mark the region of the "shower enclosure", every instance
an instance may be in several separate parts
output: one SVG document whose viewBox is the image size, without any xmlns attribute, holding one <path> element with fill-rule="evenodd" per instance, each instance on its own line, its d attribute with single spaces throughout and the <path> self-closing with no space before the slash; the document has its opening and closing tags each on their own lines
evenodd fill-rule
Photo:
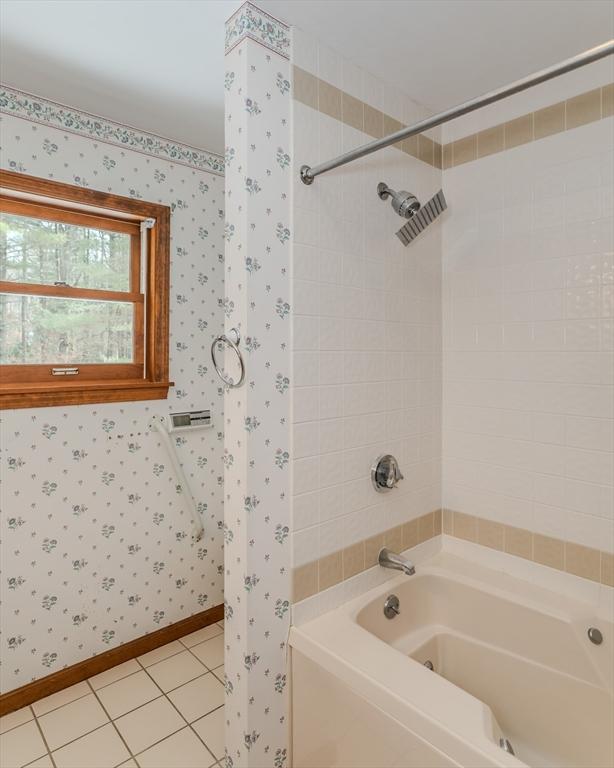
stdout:
<svg viewBox="0 0 614 768">
<path fill-rule="evenodd" d="M 239 330 L 246 380 L 225 393 L 225 558 L 242 569 L 228 569 L 225 592 L 228 636 L 236 639 L 226 653 L 226 674 L 233 691 L 227 702 L 227 749 L 235 765 L 290 759 L 287 639 L 290 626 L 309 634 L 309 623 L 339 609 L 391 577 L 376 564 L 382 546 L 413 561 L 419 578 L 421 563 L 443 551 L 588 604 L 587 614 L 603 620 L 612 578 L 611 290 L 612 43 L 483 99 L 435 116 L 392 88 L 357 70 L 301 29 L 291 30 L 267 16 L 258 27 L 239 10 L 228 33 L 226 114 L 232 116 L 227 137 L 226 330 Z M 395 456 L 403 478 L 391 492 L 380 494 L 371 484 L 370 467 L 383 455 Z M 417 219 L 440 189 L 438 216 L 406 243 L 394 232 Z M 395 201 L 393 211 L 376 197 L 383 182 Z M 492 746 L 503 765 L 515 759 L 496 742 Z M 269 24 L 275 37 L 248 38 Z M 402 653 L 374 637 L 383 653 Z"/>
</svg>

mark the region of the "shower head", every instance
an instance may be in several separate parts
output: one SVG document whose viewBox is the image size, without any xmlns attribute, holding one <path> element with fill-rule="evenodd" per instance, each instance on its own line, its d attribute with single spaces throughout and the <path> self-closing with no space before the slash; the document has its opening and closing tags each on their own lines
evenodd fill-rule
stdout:
<svg viewBox="0 0 614 768">
<path fill-rule="evenodd" d="M 420 204 L 416 197 L 412 194 L 406 191 L 402 191 L 396 192 L 387 186 L 384 182 L 379 182 L 377 189 L 378 195 L 380 199 L 385 200 L 390 196 L 392 206 L 396 213 L 402 217 L 409 219 L 413 214 L 419 210 Z"/>
<path fill-rule="evenodd" d="M 442 189 L 422 207 L 414 195 L 405 191 L 396 192 L 388 187 L 385 183 L 381 182 L 376 189 L 380 198 L 385 201 L 388 197 L 392 198 L 392 206 L 397 213 L 408 220 L 396 234 L 402 243 L 406 246 L 412 241 L 448 207 Z"/>
<path fill-rule="evenodd" d="M 442 213 L 448 207 L 442 190 L 438 190 L 440 191 L 434 196 L 423 206 L 419 210 L 415 215 L 411 217 L 403 227 L 396 233 L 401 242 L 406 246 Z"/>
</svg>

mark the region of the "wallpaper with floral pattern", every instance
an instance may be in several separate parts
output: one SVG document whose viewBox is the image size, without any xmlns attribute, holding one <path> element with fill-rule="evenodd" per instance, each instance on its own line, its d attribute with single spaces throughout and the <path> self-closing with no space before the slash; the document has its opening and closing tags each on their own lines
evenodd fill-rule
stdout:
<svg viewBox="0 0 614 768">
<path fill-rule="evenodd" d="M 224 179 L 184 157 L 180 165 L 156 153 L 139 152 L 97 139 L 84 116 L 71 133 L 31 119 L 30 112 L 46 109 L 50 102 L 38 104 L 28 97 L 28 109 L 0 116 L 2 168 L 169 205 L 171 209 L 171 378 L 175 383 L 167 401 L 57 407 L 2 412 L 1 492 L 2 496 L 0 584 L 4 633 L 0 641 L 1 689 L 6 691 L 223 602 L 223 390 L 210 362 L 209 346 L 223 325 L 223 285 Z M 205 536 L 199 543 L 191 542 L 191 517 L 158 435 L 147 428 L 152 415 L 211 407 L 214 428 L 176 437 L 178 451 L 204 520 Z"/>
<path fill-rule="evenodd" d="M 0 111 L 79 135 L 85 135 L 112 144 L 195 168 L 223 175 L 224 167 L 223 158 L 219 155 L 160 137 L 87 113 L 23 92 L 4 86 L 0 86 Z"/>
<path fill-rule="evenodd" d="M 288 60 L 246 34 L 226 55 L 226 259 L 225 298 L 226 328 L 239 328 L 247 378 L 242 387 L 227 390 L 225 400 L 225 605 L 227 648 L 226 653 L 226 743 L 228 768 L 248 766 L 282 768 L 288 764 L 289 699 L 287 669 L 287 640 L 290 618 L 290 285 L 291 213 L 290 124 L 290 80 Z M 287 28 L 277 22 L 277 38 L 287 33 Z M 260 12 L 250 5 L 252 15 Z"/>
<path fill-rule="evenodd" d="M 291 46 L 290 28 L 281 22 L 249 2 L 245 2 L 227 21 L 225 27 L 225 51 L 228 55 L 232 48 L 247 37 L 270 49 L 285 58 L 289 58 Z"/>
</svg>

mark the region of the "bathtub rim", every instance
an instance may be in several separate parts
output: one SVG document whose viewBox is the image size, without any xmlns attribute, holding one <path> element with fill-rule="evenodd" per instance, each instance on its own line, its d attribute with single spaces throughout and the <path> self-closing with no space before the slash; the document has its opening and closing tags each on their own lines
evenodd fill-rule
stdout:
<svg viewBox="0 0 614 768">
<path fill-rule="evenodd" d="M 411 576 L 394 576 L 334 609 L 299 626 L 290 627 L 289 645 L 314 661 L 366 699 L 453 759 L 465 764 L 506 768 L 525 766 L 523 762 L 500 749 L 493 738 L 497 731 L 489 708 L 466 692 L 437 677 L 417 663 L 398 669 L 398 651 L 358 623 L 358 616 L 371 602 L 381 601 Z M 596 618 L 593 606 L 530 583 L 501 571 L 495 571 L 446 551 L 441 551 L 425 558 L 419 565 L 418 574 L 431 574 L 464 582 L 469 586 L 514 601 L 557 619 L 573 623 L 589 621 Z"/>
</svg>

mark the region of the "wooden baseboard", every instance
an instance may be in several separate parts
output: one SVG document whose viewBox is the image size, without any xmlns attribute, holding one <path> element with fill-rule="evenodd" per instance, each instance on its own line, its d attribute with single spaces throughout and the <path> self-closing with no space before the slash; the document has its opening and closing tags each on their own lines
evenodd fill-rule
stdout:
<svg viewBox="0 0 614 768">
<path fill-rule="evenodd" d="M 16 710 L 131 659 L 155 649 L 204 627 L 222 620 L 224 616 L 223 605 L 218 605 L 168 626 L 82 661 L 8 692 L 0 696 L 0 716 Z"/>
</svg>

